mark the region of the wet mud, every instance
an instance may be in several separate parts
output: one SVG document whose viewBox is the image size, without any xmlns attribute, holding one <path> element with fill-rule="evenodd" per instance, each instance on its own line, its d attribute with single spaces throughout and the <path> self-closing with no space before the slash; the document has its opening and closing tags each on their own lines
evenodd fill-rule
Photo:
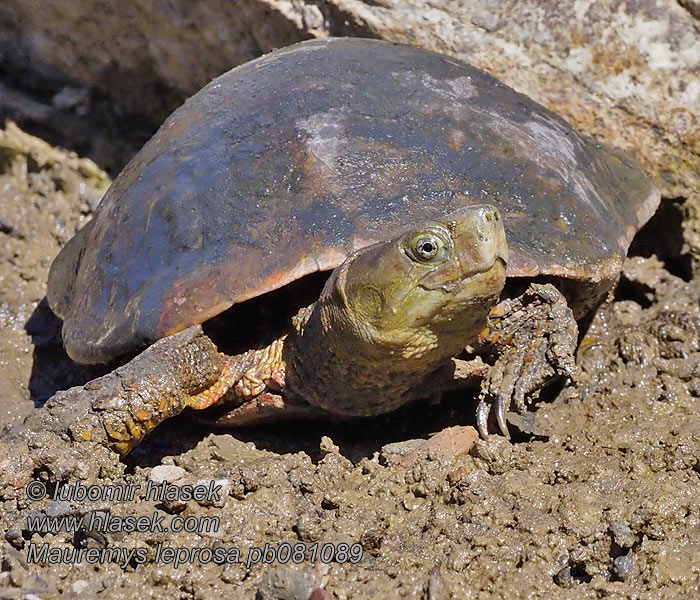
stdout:
<svg viewBox="0 0 700 600">
<path fill-rule="evenodd" d="M 316 423 L 257 428 L 234 433 L 212 432 L 185 415 L 165 424 L 124 460 L 106 449 L 86 451 L 51 433 L 52 407 L 38 409 L 52 393 L 78 385 L 99 374 L 75 367 L 61 350 L 60 324 L 43 301 L 48 265 L 58 250 L 90 214 L 109 180 L 93 163 L 53 148 L 9 125 L 0 134 L 0 423 L 13 426 L 31 412 L 36 431 L 11 447 L 42 458 L 31 465 L 28 478 L 0 486 L 0 598 L 96 597 L 263 598 L 689 598 L 700 596 L 700 292 L 700 279 L 693 277 L 689 255 L 698 251 L 682 243 L 683 199 L 665 200 L 660 214 L 639 234 L 614 295 L 596 313 L 578 351 L 579 380 L 543 394 L 510 442 L 498 435 L 476 442 L 467 454 L 459 441 L 422 446 L 420 441 L 448 426 L 462 426 L 453 435 L 469 435 L 476 401 L 467 394 L 412 406 L 392 415 L 348 425 Z M 114 532 L 84 526 L 81 531 L 38 532 L 36 517 L 90 517 L 95 514 L 115 519 Z M 55 491 L 80 486 L 121 484 L 139 492 L 133 500 L 68 498 Z M 150 487 L 209 486 L 214 479 L 221 495 L 201 499 L 140 497 Z M 141 517 L 165 530 L 127 532 L 122 517 Z M 200 525 L 215 517 L 216 526 L 202 532 L 167 532 L 178 520 Z M 78 550 L 99 552 L 112 548 L 115 560 L 91 565 Z M 24 486 L 28 480 L 45 483 L 47 498 L 31 501 Z M 33 564 L 47 552 L 61 552 L 56 564 Z M 168 548 L 179 549 L 180 565 L 168 560 Z M 215 549 L 230 562 L 213 560 Z"/>
</svg>

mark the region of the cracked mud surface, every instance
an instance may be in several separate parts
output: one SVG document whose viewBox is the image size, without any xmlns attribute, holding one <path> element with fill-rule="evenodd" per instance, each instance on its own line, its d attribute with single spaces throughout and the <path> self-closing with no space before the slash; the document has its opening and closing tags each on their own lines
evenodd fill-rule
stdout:
<svg viewBox="0 0 700 600">
<path fill-rule="evenodd" d="M 666 202 L 660 214 L 638 238 L 613 301 L 599 309 L 579 349 L 580 380 L 537 406 L 527 428 L 512 444 L 497 435 L 476 443 L 469 454 L 459 456 L 437 449 L 405 457 L 421 439 L 448 425 L 473 425 L 474 400 L 454 397 L 440 405 L 418 405 L 391 416 L 345 427 L 317 424 L 255 429 L 231 435 L 209 432 L 185 416 L 163 426 L 123 462 L 110 452 L 70 448 L 51 437 L 40 450 L 47 466 L 32 473 L 39 480 L 65 483 L 146 485 L 164 480 L 179 486 L 210 480 L 224 481 L 223 507 L 200 501 L 30 501 L 22 488 L 0 487 L 0 597 L 75 597 L 131 598 L 136 595 L 184 598 L 244 597 L 273 598 L 598 598 L 688 598 L 700 595 L 700 337 L 699 280 L 691 278 L 679 240 L 682 205 Z M 93 164 L 49 147 L 9 126 L 0 133 L 0 313 L 3 334 L 0 344 L 0 400 L 2 424 L 16 423 L 33 410 L 35 428 L 50 430 L 50 413 L 35 410 L 53 391 L 82 383 L 95 374 L 76 369 L 63 355 L 58 340 L 59 324 L 41 302 L 49 260 L 89 214 L 107 179 Z M 94 510 L 169 522 L 176 517 L 219 517 L 219 529 L 201 534 L 164 532 L 133 533 L 113 532 L 76 537 L 69 532 L 41 533 L 28 531 L 27 516 L 88 516 Z M 360 562 L 244 564 L 251 549 L 282 543 L 361 548 Z M 37 565 L 27 563 L 31 545 L 72 551 L 77 548 L 147 549 L 145 564 L 74 564 Z M 157 547 L 239 549 L 242 561 L 223 566 L 197 559 L 177 566 L 153 563 Z M 27 436 L 29 446 L 45 438 Z"/>
</svg>

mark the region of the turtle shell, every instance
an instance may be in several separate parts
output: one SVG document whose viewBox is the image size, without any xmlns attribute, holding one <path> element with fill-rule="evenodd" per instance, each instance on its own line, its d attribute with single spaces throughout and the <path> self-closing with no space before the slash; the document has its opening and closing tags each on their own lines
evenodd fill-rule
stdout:
<svg viewBox="0 0 700 600">
<path fill-rule="evenodd" d="M 487 74 L 458 60 L 414 47 L 366 39 L 338 38 L 304 42 L 268 54 L 219 76 L 177 109 L 116 179 L 91 220 L 61 251 L 50 272 L 48 298 L 52 309 L 64 319 L 63 336 L 69 355 L 82 363 L 106 362 L 189 326 L 207 320 L 236 303 L 264 294 L 310 273 L 334 268 L 356 249 L 397 234 L 419 220 L 439 218 L 466 204 L 490 203 L 502 210 L 511 256 L 507 274 L 514 277 L 552 276 L 571 280 L 569 296 L 579 313 L 614 283 L 633 235 L 655 210 L 659 195 L 633 160 L 579 134 L 561 118 Z"/>
</svg>

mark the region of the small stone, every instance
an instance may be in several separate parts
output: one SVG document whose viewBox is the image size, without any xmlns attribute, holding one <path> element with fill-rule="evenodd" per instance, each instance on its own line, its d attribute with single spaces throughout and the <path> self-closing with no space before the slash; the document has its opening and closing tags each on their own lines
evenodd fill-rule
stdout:
<svg viewBox="0 0 700 600">
<path fill-rule="evenodd" d="M 570 558 L 568 554 L 561 554 L 557 559 L 557 566 L 561 568 L 566 567 L 564 566 L 569 566 L 570 562 Z"/>
<path fill-rule="evenodd" d="M 321 538 L 323 531 L 321 524 L 321 520 L 316 512 L 306 512 L 299 515 L 295 524 L 294 527 L 298 538 L 302 541 L 311 543 L 316 542 Z"/>
<path fill-rule="evenodd" d="M 404 466 L 409 467 L 419 460 L 431 456 L 436 456 L 441 453 L 446 456 L 453 457 L 457 457 L 468 453 L 479 438 L 477 430 L 470 426 L 454 426 L 448 427 L 433 435 L 419 446 L 401 458 Z"/>
<path fill-rule="evenodd" d="M 387 444 L 381 448 L 379 458 L 380 464 L 391 466 L 403 466 L 404 457 L 411 452 L 422 446 L 426 441 L 423 439 L 412 439 L 399 442 L 395 442 Z"/>
<path fill-rule="evenodd" d="M 88 581 L 81 579 L 73 581 L 72 588 L 75 593 L 80 594 L 90 587 L 90 583 Z"/>
<path fill-rule="evenodd" d="M 5 540 L 11 544 L 11 546 L 19 550 L 21 550 L 24 546 L 24 541 L 21 530 L 14 528 L 12 528 L 7 530 L 5 534 Z"/>
<path fill-rule="evenodd" d="M 187 502 L 179 499 L 166 499 L 162 503 L 166 511 L 172 514 L 176 514 L 184 511 L 187 506 Z"/>
<path fill-rule="evenodd" d="M 610 525 L 610 530 L 615 543 L 622 548 L 629 548 L 633 546 L 636 540 L 635 536 L 630 528 L 627 524 L 620 522 L 615 522 Z"/>
<path fill-rule="evenodd" d="M 59 501 L 53 500 L 48 502 L 44 510 L 48 517 L 58 517 L 68 515 L 72 510 L 70 502 L 66 501 Z"/>
<path fill-rule="evenodd" d="M 148 480 L 156 484 L 161 484 L 164 482 L 171 482 L 179 480 L 185 476 L 186 472 L 183 468 L 171 465 L 158 465 L 152 469 L 148 477 Z"/>
<path fill-rule="evenodd" d="M 376 529 L 369 529 L 363 533 L 360 540 L 364 550 L 369 554 L 375 557 L 379 555 L 379 551 L 384 538 L 384 534 L 382 530 L 374 528 Z"/>
<path fill-rule="evenodd" d="M 224 506 L 232 487 L 231 482 L 227 479 L 215 479 L 212 490 L 218 488 L 218 499 L 214 498 L 207 498 L 197 502 L 203 506 L 212 506 L 220 508 Z M 195 485 L 209 487 L 212 480 L 198 480 Z"/>
<path fill-rule="evenodd" d="M 635 575 L 635 569 L 634 560 L 628 555 L 623 555 L 613 559 L 613 570 L 616 576 L 623 582 L 627 581 Z"/>
<path fill-rule="evenodd" d="M 320 588 L 323 578 L 323 573 L 312 567 L 295 565 L 279 565 L 269 570 L 263 578 L 255 596 L 256 600 L 309 600 L 313 593 Z"/>
<path fill-rule="evenodd" d="M 573 584 L 573 579 L 570 567 L 567 566 L 561 569 L 554 577 L 554 581 L 558 586 L 566 588 L 571 588 Z"/>
<path fill-rule="evenodd" d="M 330 437 L 326 436 L 322 436 L 319 447 L 323 454 L 339 454 L 340 450 Z"/>
<path fill-rule="evenodd" d="M 403 498 L 402 504 L 407 511 L 412 511 L 417 509 L 422 506 L 425 502 L 424 498 L 420 498 L 410 495 Z"/>
</svg>

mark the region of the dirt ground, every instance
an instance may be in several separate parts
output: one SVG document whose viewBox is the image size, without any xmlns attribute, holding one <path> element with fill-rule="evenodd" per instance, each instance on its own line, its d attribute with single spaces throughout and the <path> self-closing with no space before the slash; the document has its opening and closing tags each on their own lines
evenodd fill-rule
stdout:
<svg viewBox="0 0 700 600">
<path fill-rule="evenodd" d="M 700 308 L 700 279 L 692 278 L 688 254 L 682 243 L 682 199 L 665 200 L 657 217 L 638 235 L 613 298 L 598 310 L 579 351 L 580 379 L 539 402 L 511 443 L 498 435 L 476 443 L 468 455 L 437 450 L 406 457 L 425 438 L 447 426 L 473 425 L 474 399 L 468 396 L 449 398 L 442 403 L 411 406 L 397 414 L 341 427 L 319 423 L 255 429 L 233 434 L 211 433 L 185 415 L 165 425 L 123 461 L 104 449 L 42 441 L 52 427 L 53 412 L 39 406 L 56 391 L 83 383 L 98 373 L 74 367 L 60 348 L 59 323 L 43 301 L 48 265 L 60 247 L 89 216 L 109 180 L 94 163 L 53 148 L 9 124 L 0 136 L 0 424 L 15 425 L 31 412 L 33 432 L 3 439 L 2 457 L 22 464 L 23 452 L 35 456 L 25 478 L 6 472 L 0 492 L 0 598 L 98 597 L 103 598 L 320 598 L 687 598 L 700 597 Z M 164 481 L 179 488 L 213 480 L 221 483 L 222 497 L 202 499 L 67 500 L 56 491 L 62 486 L 123 484 L 141 492 Z M 163 526 L 164 531 L 133 532 L 93 530 L 41 532 L 37 523 L 43 518 L 104 515 L 140 517 Z M 199 534 L 166 531 L 187 516 L 198 526 L 216 516 L 218 525 Z M 113 548 L 115 561 L 93 564 L 77 550 Z M 26 482 L 44 482 L 48 497 L 32 501 Z M 44 547 L 49 557 L 63 551 L 55 564 L 34 564 Z M 168 563 L 167 548 L 177 548 L 181 564 Z M 230 558 L 229 564 L 216 564 L 214 550 Z M 58 394 L 59 404 L 79 391 Z"/>
</svg>

